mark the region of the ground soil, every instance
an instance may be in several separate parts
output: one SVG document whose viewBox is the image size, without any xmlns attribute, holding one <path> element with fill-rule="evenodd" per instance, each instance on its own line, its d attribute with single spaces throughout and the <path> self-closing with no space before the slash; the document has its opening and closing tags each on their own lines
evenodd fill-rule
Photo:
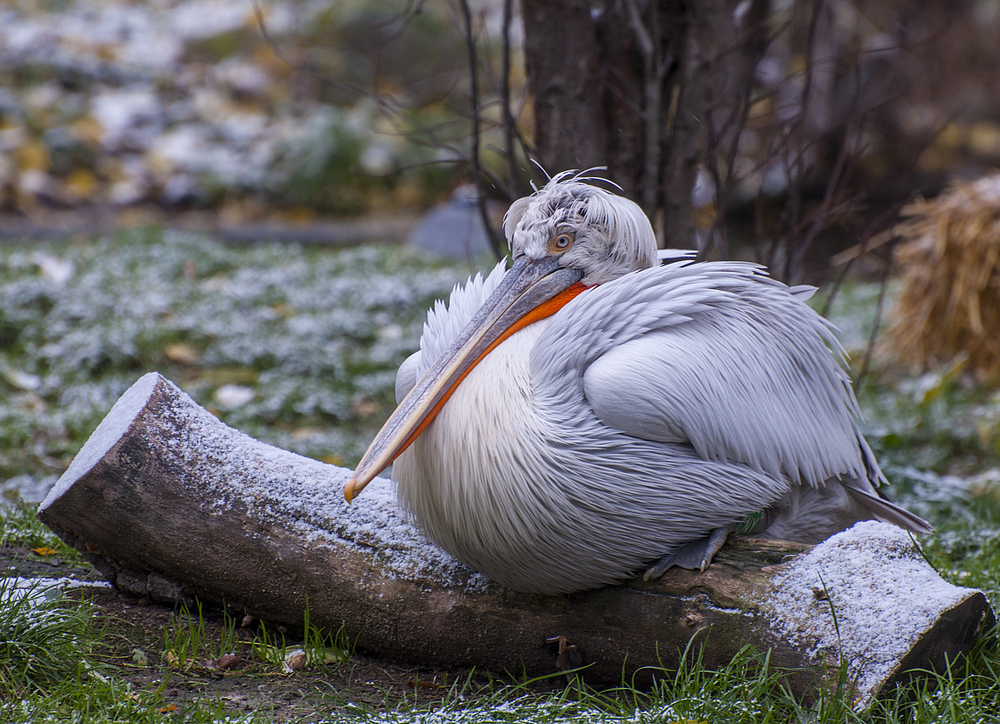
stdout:
<svg viewBox="0 0 1000 724">
<path fill-rule="evenodd" d="M 393 708 L 405 702 L 407 708 L 461 698 L 471 701 L 487 692 L 498 681 L 468 670 L 446 670 L 400 666 L 353 651 L 347 662 L 286 673 L 273 665 L 263 663 L 252 653 L 249 643 L 259 631 L 260 621 L 250 621 L 235 630 L 242 644 L 235 652 L 237 659 L 224 662 L 224 669 L 217 668 L 219 661 L 201 660 L 182 666 L 169 664 L 165 633 L 172 630 L 182 614 L 177 609 L 126 596 L 100 580 L 99 574 L 89 565 L 42 555 L 18 546 L 1 546 L 0 551 L 0 570 L 9 575 L 33 578 L 68 578 L 96 584 L 73 589 L 73 595 L 84 597 L 95 605 L 95 624 L 102 633 L 98 659 L 111 667 L 112 675 L 130 683 L 135 691 L 162 691 L 165 705 L 182 709 L 198 700 L 221 701 L 232 715 L 253 711 L 269 713 L 273 721 L 311 722 L 325 720 L 331 715 L 360 707 L 368 711 Z M 225 619 L 220 611 L 204 609 L 205 637 L 211 641 L 220 641 L 224 631 Z M 295 642 L 295 632 L 289 632 L 288 642 Z"/>
</svg>

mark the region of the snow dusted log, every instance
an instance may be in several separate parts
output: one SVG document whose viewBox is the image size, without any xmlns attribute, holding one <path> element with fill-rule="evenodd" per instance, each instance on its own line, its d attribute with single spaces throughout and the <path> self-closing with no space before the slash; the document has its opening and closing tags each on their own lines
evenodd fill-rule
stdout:
<svg viewBox="0 0 1000 724">
<path fill-rule="evenodd" d="M 738 539 L 725 548 L 706 574 L 674 570 L 657 583 L 638 581 L 565 597 L 514 593 L 463 566 L 425 539 L 397 510 L 390 482 L 377 479 L 352 506 L 344 502 L 341 489 L 351 472 L 271 447 L 227 427 L 162 376 L 152 372 L 139 380 L 116 404 L 42 504 L 38 516 L 58 534 L 81 551 L 122 591 L 164 602 L 196 597 L 274 622 L 301 624 L 307 603 L 312 623 L 346 629 L 361 649 L 394 661 L 455 668 L 468 667 L 536 676 L 584 665 L 587 682 L 597 686 L 648 680 L 648 667 L 673 666 L 693 636 L 702 645 L 706 665 L 723 666 L 744 644 L 771 651 L 771 663 L 791 669 L 787 681 L 794 691 L 806 694 L 829 679 L 823 667 L 847 659 L 860 696 L 876 695 L 911 669 L 938 667 L 966 650 L 994 616 L 981 592 L 949 585 L 925 563 L 905 532 L 883 523 L 864 523 L 813 548 L 779 542 Z"/>
</svg>

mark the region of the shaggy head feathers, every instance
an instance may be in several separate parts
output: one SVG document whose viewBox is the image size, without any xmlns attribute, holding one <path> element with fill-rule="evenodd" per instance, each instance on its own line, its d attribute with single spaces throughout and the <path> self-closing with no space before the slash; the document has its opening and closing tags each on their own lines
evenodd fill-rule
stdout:
<svg viewBox="0 0 1000 724">
<path fill-rule="evenodd" d="M 505 216 L 503 227 L 514 259 L 526 254 L 529 258 L 538 259 L 548 254 L 550 241 L 560 234 L 569 233 L 575 238 L 572 247 L 561 255 L 562 266 L 584 270 L 583 283 L 589 286 L 604 283 L 627 273 L 657 265 L 655 234 L 648 219 L 640 207 L 631 201 L 584 182 L 594 179 L 573 171 L 565 171 L 554 176 L 542 189 L 513 203 Z"/>
</svg>

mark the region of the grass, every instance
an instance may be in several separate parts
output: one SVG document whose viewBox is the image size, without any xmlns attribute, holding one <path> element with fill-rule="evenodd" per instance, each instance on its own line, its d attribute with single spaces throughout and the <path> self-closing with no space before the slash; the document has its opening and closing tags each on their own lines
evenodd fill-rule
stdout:
<svg viewBox="0 0 1000 724">
<path fill-rule="evenodd" d="M 68 722 L 92 724 L 161 724 L 166 721 L 180 721 L 189 724 L 264 724 L 272 720 L 265 714 L 234 715 L 223 701 L 200 700 L 191 704 L 178 705 L 167 700 L 162 690 L 140 691 L 116 678 L 99 678 L 90 677 L 69 680 L 44 693 L 32 693 L 18 700 L 0 704 L 0 714 L 6 724 L 36 724 L 40 722 Z"/>
<path fill-rule="evenodd" d="M 33 689 L 45 689 L 68 677 L 75 676 L 88 667 L 88 655 L 94 637 L 88 635 L 92 612 L 85 603 L 68 601 L 60 589 L 14 577 L 0 578 L 0 659 L 3 663 L 0 673 L 0 689 L 7 694 L 16 694 Z"/>
<path fill-rule="evenodd" d="M 258 660 L 286 671 L 298 667 L 316 667 L 347 662 L 350 657 L 353 646 L 349 640 L 343 627 L 336 632 L 329 632 L 316 626 L 310 622 L 308 604 L 304 613 L 303 632 L 303 640 L 301 645 L 289 645 L 283 632 L 279 631 L 275 632 L 269 631 L 265 623 L 261 621 L 259 634 L 249 644 Z"/>
<path fill-rule="evenodd" d="M 277 244 L 232 248 L 201 237 L 149 229 L 93 241 L 7 245 L 0 249 L 0 544 L 34 560 L 84 564 L 43 526 L 17 494 L 33 496 L 53 482 L 123 390 L 150 368 L 161 371 L 230 424 L 272 444 L 336 463 L 351 465 L 389 410 L 394 369 L 416 345 L 425 308 L 468 271 L 429 263 L 396 249 L 376 246 L 339 252 Z M 319 631 L 305 619 L 300 638 L 270 627 L 243 628 L 235 619 L 193 606 L 178 609 L 145 638 L 131 629 L 95 623 L 94 605 L 62 593 L 32 600 L 6 593 L 12 583 L 0 580 L 0 721 L 148 722 L 266 722 L 280 716 L 264 704 L 246 712 L 203 690 L 218 680 L 255 690 L 285 681 L 273 700 L 295 696 L 309 705 L 308 721 L 433 722 L 811 722 L 1000 722 L 1000 653 L 984 643 L 946 672 L 923 677 L 867 707 L 859 707 L 840 687 L 805 705 L 792 698 L 766 654 L 746 649 L 720 670 L 709 670 L 693 651 L 679 672 L 663 672 L 654 691 L 640 691 L 624 683 L 619 690 L 595 692 L 560 679 L 515 684 L 466 673 L 405 686 L 405 695 L 360 698 L 359 664 L 341 632 Z M 938 532 L 922 544 L 929 561 L 950 581 L 983 589 L 994 602 L 1000 591 L 1000 394 L 970 384 L 959 369 L 913 378 L 894 376 L 876 362 L 859 392 L 867 436 L 893 483 L 891 495 L 934 523 Z M 831 311 L 855 360 L 860 360 L 870 327 L 875 291 L 870 285 L 846 285 Z M 300 648 L 307 668 L 288 675 L 282 666 Z M 230 652 L 241 658 L 236 671 L 212 670 Z M 334 673 L 348 679 L 347 689 L 333 686 Z"/>
<path fill-rule="evenodd" d="M 316 668 L 332 664 L 344 663 L 349 659 L 352 646 L 343 628 L 335 632 L 327 631 L 310 623 L 308 606 L 304 615 L 301 641 L 287 639 L 284 626 L 274 630 L 261 620 L 252 638 L 240 635 L 240 629 L 234 617 L 223 611 L 221 625 L 208 628 L 200 600 L 195 600 L 193 612 L 186 603 L 181 603 L 179 612 L 171 615 L 169 625 L 163 628 L 163 660 L 171 666 L 178 668 L 218 668 L 219 662 L 228 656 L 245 659 L 248 651 L 257 664 L 263 664 L 265 669 L 288 672 L 305 668 Z"/>
<path fill-rule="evenodd" d="M 0 407 L 0 479 L 16 479 L 19 488 L 50 485 L 124 390 L 146 371 L 159 370 L 228 423 L 257 438 L 301 454 L 341 463 L 356 461 L 394 402 L 392 391 L 395 369 L 417 344 L 425 309 L 464 275 L 455 268 L 429 265 L 395 248 L 376 245 L 334 253 L 286 244 L 230 247 L 199 236 L 148 229 L 90 242 L 17 245 L 0 248 L 0 392 L 8 401 Z"/>
<path fill-rule="evenodd" d="M 182 603 L 178 614 L 171 614 L 171 625 L 164 628 L 164 638 L 163 642 L 164 658 L 171 665 L 183 667 L 199 665 L 218 660 L 227 655 L 236 653 L 242 646 L 243 642 L 237 634 L 236 622 L 228 613 L 224 613 L 224 621 L 219 635 L 210 637 L 207 632 L 201 601 L 195 601 L 196 615 L 193 615 L 187 604 Z"/>
</svg>

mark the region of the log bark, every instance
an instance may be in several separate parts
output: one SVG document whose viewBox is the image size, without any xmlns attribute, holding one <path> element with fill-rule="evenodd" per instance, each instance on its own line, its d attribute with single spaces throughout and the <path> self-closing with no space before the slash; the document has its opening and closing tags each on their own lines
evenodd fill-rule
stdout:
<svg viewBox="0 0 1000 724">
<path fill-rule="evenodd" d="M 196 598 L 275 622 L 300 625 L 307 605 L 312 623 L 337 629 L 342 623 L 361 649 L 392 661 L 536 676 L 582 666 L 585 680 L 595 686 L 648 682 L 653 670 L 674 667 L 693 638 L 709 668 L 724 665 L 746 644 L 771 652 L 770 663 L 787 669 L 791 690 L 807 696 L 835 676 L 838 657 L 848 660 L 859 696 L 873 696 L 898 682 L 912 668 L 937 668 L 969 649 L 975 637 L 995 620 L 983 593 L 947 584 L 924 562 L 905 534 L 886 524 L 865 523 L 816 547 L 736 538 L 704 574 L 675 569 L 654 584 L 640 581 L 569 596 L 523 594 L 504 589 L 464 566 L 426 540 L 397 510 L 391 482 L 377 479 L 352 506 L 343 501 L 342 487 L 351 472 L 273 448 L 227 427 L 162 376 L 150 372 L 125 392 L 39 508 L 39 517 L 62 538 L 80 550 L 119 590 L 165 602 Z"/>
</svg>

